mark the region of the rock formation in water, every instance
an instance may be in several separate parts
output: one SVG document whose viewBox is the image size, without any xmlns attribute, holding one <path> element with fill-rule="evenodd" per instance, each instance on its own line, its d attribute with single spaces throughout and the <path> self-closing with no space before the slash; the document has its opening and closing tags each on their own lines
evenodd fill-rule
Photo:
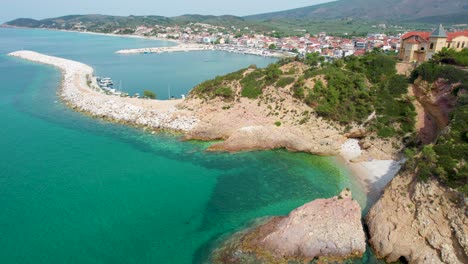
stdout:
<svg viewBox="0 0 468 264">
<path fill-rule="evenodd" d="M 461 194 L 442 186 L 435 180 L 430 180 L 425 183 L 417 180 L 415 176 L 410 174 L 396 176 L 387 187 L 382 197 L 371 209 L 366 217 L 370 238 L 369 242 L 378 256 L 389 262 L 393 262 L 403 258 L 410 263 L 468 263 L 468 220 L 466 216 L 466 204 Z"/>
<path fill-rule="evenodd" d="M 213 253 L 213 259 L 214 263 L 287 263 L 291 261 L 305 262 L 315 259 L 330 260 L 338 260 L 362 256 L 366 249 L 365 236 L 361 222 L 361 209 L 358 203 L 352 199 L 351 192 L 344 191 L 338 196 L 327 199 L 317 199 L 294 210 L 288 216 L 280 217 L 274 217 L 262 224 L 247 231 L 236 234 Z"/>
</svg>

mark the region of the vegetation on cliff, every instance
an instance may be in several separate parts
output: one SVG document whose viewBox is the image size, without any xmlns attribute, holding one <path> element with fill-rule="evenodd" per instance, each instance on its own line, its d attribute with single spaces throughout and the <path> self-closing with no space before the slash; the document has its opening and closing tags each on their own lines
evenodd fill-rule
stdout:
<svg viewBox="0 0 468 264">
<path fill-rule="evenodd" d="M 331 63 L 324 62 L 323 58 L 315 54 L 309 54 L 304 58 L 285 59 L 261 69 L 252 66 L 246 69 L 213 79 L 200 84 L 193 89 L 191 94 L 198 97 L 208 99 L 220 96 L 223 100 L 231 101 L 241 97 L 252 99 L 268 97 L 264 92 L 268 87 L 288 93 L 300 103 L 308 105 L 315 114 L 325 119 L 345 126 L 364 125 L 368 131 L 380 137 L 386 138 L 398 136 L 410 136 L 414 129 L 415 119 L 415 110 L 407 91 L 409 83 L 406 77 L 397 74 L 395 68 L 396 60 L 392 57 L 376 50 L 361 57 L 350 56 L 343 60 L 338 60 Z M 220 86 L 225 93 L 221 93 Z"/>
<path fill-rule="evenodd" d="M 408 82 L 405 76 L 395 74 L 395 60 L 391 57 L 379 52 L 371 52 L 360 58 L 351 56 L 320 68 L 311 68 L 304 76 L 309 77 L 324 75 L 328 84 L 325 88 L 323 83 L 317 81 L 304 102 L 314 107 L 318 115 L 347 125 L 352 122 L 359 123 L 366 121 L 369 129 L 376 132 L 380 137 L 391 137 L 397 135 L 404 135 L 413 131 L 415 111 L 410 99 L 406 94 L 408 86 Z M 376 112 L 375 119 L 371 120 L 366 120 L 374 110 Z"/>
<path fill-rule="evenodd" d="M 463 66 L 468 66 L 468 50 L 467 48 L 463 49 L 462 50 L 457 52 L 457 51 L 453 49 L 443 48 L 443 49 L 432 57 L 432 61 L 434 62 L 448 64 Z"/>
</svg>

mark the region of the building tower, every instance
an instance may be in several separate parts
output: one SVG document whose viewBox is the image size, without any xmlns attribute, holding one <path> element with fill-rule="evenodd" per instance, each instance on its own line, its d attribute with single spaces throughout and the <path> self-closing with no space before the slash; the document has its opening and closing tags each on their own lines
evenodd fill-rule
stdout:
<svg viewBox="0 0 468 264">
<path fill-rule="evenodd" d="M 429 38 L 429 41 L 426 56 L 426 60 L 430 59 L 435 53 L 439 52 L 443 48 L 447 46 L 447 34 L 445 30 L 442 25 L 441 23 L 431 34 Z"/>
</svg>

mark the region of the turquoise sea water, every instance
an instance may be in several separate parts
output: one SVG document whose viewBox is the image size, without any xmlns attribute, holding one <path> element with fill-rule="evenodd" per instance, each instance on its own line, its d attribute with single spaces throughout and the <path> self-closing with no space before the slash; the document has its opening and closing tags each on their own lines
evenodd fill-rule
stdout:
<svg viewBox="0 0 468 264">
<path fill-rule="evenodd" d="M 118 49 L 143 47 L 172 44 L 140 39 L 122 38 L 52 31 L 17 29 L 0 29 L 0 157 L 0 263 L 205 263 L 210 250 L 220 238 L 239 229 L 258 217 L 284 214 L 314 198 L 334 196 L 344 187 L 351 187 L 361 204 L 365 203 L 361 189 L 350 178 L 347 172 L 338 166 L 334 158 L 288 153 L 282 150 L 232 154 L 204 152 L 209 143 L 183 142 L 176 136 L 163 134 L 152 135 L 140 130 L 90 118 L 70 110 L 60 102 L 56 94 L 61 74 L 54 68 L 7 57 L 6 53 L 20 49 L 27 49 L 81 61 L 95 67 L 97 74 L 109 76 L 116 80 L 123 80 L 125 90 L 135 93 L 150 87 L 164 98 L 168 84 L 175 93 L 186 93 L 200 81 L 253 64 L 264 66 L 273 61 L 265 58 L 217 52 L 122 56 L 112 53 Z"/>
</svg>

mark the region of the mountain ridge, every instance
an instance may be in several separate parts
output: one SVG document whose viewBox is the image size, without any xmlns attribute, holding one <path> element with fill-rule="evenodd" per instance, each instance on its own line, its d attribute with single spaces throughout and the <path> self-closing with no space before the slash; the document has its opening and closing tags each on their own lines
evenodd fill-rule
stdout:
<svg viewBox="0 0 468 264">
<path fill-rule="evenodd" d="M 468 12 L 468 0 L 427 0 L 423 1 L 413 0 L 383 0 L 379 1 L 367 0 L 340 0 L 331 2 L 299 8 L 276 12 L 246 16 L 245 19 L 254 21 L 263 20 L 299 19 L 303 20 L 326 19 L 355 18 L 374 20 L 403 21 L 409 21 L 426 17 L 443 16 Z"/>
</svg>

